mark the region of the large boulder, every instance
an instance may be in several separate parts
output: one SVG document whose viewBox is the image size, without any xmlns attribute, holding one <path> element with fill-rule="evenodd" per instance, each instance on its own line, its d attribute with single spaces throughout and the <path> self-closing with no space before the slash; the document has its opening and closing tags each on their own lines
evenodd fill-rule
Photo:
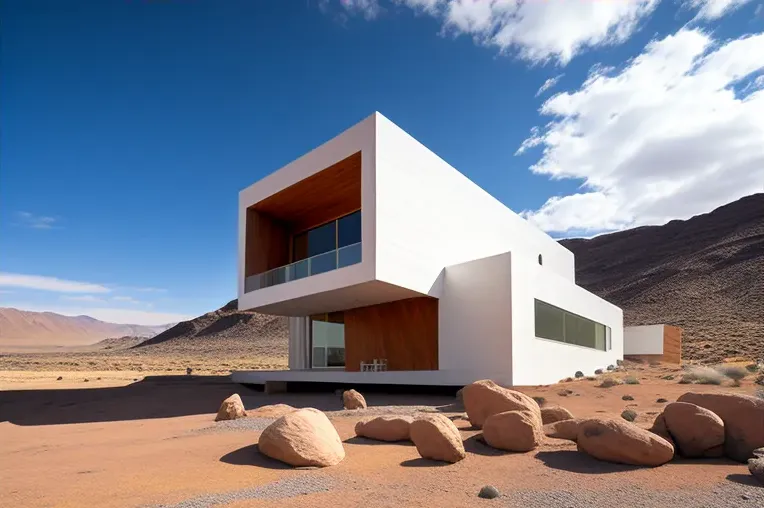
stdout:
<svg viewBox="0 0 764 508">
<path fill-rule="evenodd" d="M 357 409 L 363 409 L 367 408 L 367 404 L 362 394 L 352 388 L 351 390 L 344 391 L 342 396 L 344 408 L 352 410 Z"/>
<path fill-rule="evenodd" d="M 223 401 L 216 416 L 215 421 L 228 420 L 233 420 L 239 418 L 246 417 L 247 413 L 240 397 L 238 394 L 234 394 Z"/>
<path fill-rule="evenodd" d="M 725 440 L 724 423 L 721 418 L 709 410 L 694 404 L 683 402 L 676 402 L 666 405 L 663 414 L 666 427 L 675 444 L 676 452 L 685 457 L 720 457 L 723 451 L 722 446 Z"/>
<path fill-rule="evenodd" d="M 543 440 L 543 432 L 537 416 L 528 411 L 508 411 L 489 416 L 483 424 L 483 437 L 488 446 L 504 450 L 516 452 L 528 452 L 538 447 Z"/>
<path fill-rule="evenodd" d="M 574 418 L 573 414 L 565 408 L 560 406 L 548 406 L 540 408 L 542 422 L 544 425 L 560 421 L 572 419 Z"/>
<path fill-rule="evenodd" d="M 764 458 L 760 457 L 756 457 L 748 460 L 748 467 L 751 474 L 764 486 Z"/>
<path fill-rule="evenodd" d="M 298 410 L 290 405 L 278 403 L 280 404 L 268 405 L 262 406 L 248 412 L 249 417 L 270 418 L 279 418 L 284 415 Z"/>
<path fill-rule="evenodd" d="M 546 437 L 569 440 L 575 442 L 577 439 L 578 431 L 581 424 L 587 420 L 583 419 L 577 419 L 573 419 L 563 420 L 549 424 L 544 425 L 542 430 Z"/>
<path fill-rule="evenodd" d="M 306 408 L 294 411 L 284 415 L 263 430 L 259 439 L 258 446 L 259 451 L 265 455 L 296 467 L 307 466 L 315 466 L 324 467 L 338 464 L 346 455 L 340 438 L 336 430 L 325 414 L 315 408 Z"/>
<path fill-rule="evenodd" d="M 577 440 L 578 449 L 600 460 L 616 463 L 652 467 L 659 466 L 671 460 L 674 455 L 674 450 L 672 445 L 657 435 L 642 429 L 631 423 L 621 420 L 590 419 L 580 424 Z"/>
<path fill-rule="evenodd" d="M 764 446 L 764 400 L 752 396 L 723 393 L 698 393 L 688 392 L 681 396 L 677 401 L 691 403 L 709 410 L 719 416 L 724 423 L 725 434 L 724 447 L 725 455 L 734 460 L 745 463 L 752 456 L 755 449 Z"/>
<path fill-rule="evenodd" d="M 378 440 L 391 442 L 407 440 L 410 438 L 410 427 L 413 419 L 408 416 L 386 415 L 360 421 L 355 425 L 355 432 L 357 436 Z"/>
<path fill-rule="evenodd" d="M 431 414 L 415 419 L 410 426 L 410 437 L 422 457 L 427 459 L 438 460 L 454 463 L 463 459 L 466 455 L 459 430 L 450 419 L 441 414 Z"/>
<path fill-rule="evenodd" d="M 463 387 L 463 394 L 464 404 L 469 420 L 473 426 L 481 428 L 488 417 L 492 415 L 509 411 L 530 411 L 541 423 L 541 413 L 537 402 L 530 397 L 522 393 L 502 387 L 490 380 L 482 380 Z"/>
<path fill-rule="evenodd" d="M 656 417 L 652 426 L 648 431 L 657 435 L 672 445 L 676 451 L 676 446 L 672 437 L 670 434 L 666 425 L 665 418 L 663 412 Z"/>
</svg>

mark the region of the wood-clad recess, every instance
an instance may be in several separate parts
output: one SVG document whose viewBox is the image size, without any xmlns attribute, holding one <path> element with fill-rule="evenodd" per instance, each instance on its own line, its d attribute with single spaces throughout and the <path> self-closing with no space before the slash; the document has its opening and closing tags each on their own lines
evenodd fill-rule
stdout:
<svg viewBox="0 0 764 508">
<path fill-rule="evenodd" d="M 361 209 L 361 151 L 270 196 L 248 208 L 246 216 L 245 269 L 246 276 L 252 275 L 285 265 L 290 262 L 291 239 L 296 234 L 331 221 Z"/>
<path fill-rule="evenodd" d="M 388 370 L 438 370 L 438 299 L 426 297 L 418 297 L 349 310 L 344 312 L 345 328 L 345 339 L 346 371 L 359 371 L 361 361 L 372 362 L 374 358 L 388 360 Z"/>
</svg>

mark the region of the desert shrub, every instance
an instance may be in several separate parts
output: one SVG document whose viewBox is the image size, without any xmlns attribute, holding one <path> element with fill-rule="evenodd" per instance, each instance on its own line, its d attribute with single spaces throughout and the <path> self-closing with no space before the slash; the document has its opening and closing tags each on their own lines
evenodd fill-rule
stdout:
<svg viewBox="0 0 764 508">
<path fill-rule="evenodd" d="M 665 375 L 661 377 L 661 379 L 666 380 L 672 380 L 676 377 L 674 375 L 668 374 L 670 375 Z"/>
<path fill-rule="evenodd" d="M 595 381 L 597 378 L 594 376 L 588 376 L 584 378 L 587 380 L 590 381 Z"/>
<path fill-rule="evenodd" d="M 616 361 L 617 366 L 622 366 L 623 364 L 623 360 L 620 360 L 620 359 Z"/>
<path fill-rule="evenodd" d="M 594 375 L 599 375 L 603 374 L 603 369 L 599 368 L 600 369 L 596 369 L 594 373 L 596 374 Z"/>
<path fill-rule="evenodd" d="M 543 406 L 546 402 L 546 400 L 544 397 L 540 396 L 536 396 L 532 397 L 534 401 L 536 401 L 539 406 Z"/>
<path fill-rule="evenodd" d="M 621 417 L 626 420 L 630 422 L 634 422 L 638 415 L 635 411 L 630 409 L 626 409 L 621 413 Z"/>
<path fill-rule="evenodd" d="M 630 395 L 627 394 L 622 396 L 622 400 L 627 401 L 633 401 L 634 399 L 634 397 Z"/>
<path fill-rule="evenodd" d="M 640 381 L 634 376 L 628 376 L 623 379 L 623 382 L 626 384 L 633 385 L 640 384 Z"/>
<path fill-rule="evenodd" d="M 751 373 L 755 373 L 759 371 L 760 369 L 760 367 L 758 363 L 752 363 L 745 366 L 746 370 L 747 370 Z"/>
<path fill-rule="evenodd" d="M 759 398 L 764 399 L 764 389 L 758 389 L 756 393 L 756 396 Z"/>
<path fill-rule="evenodd" d="M 761 374 L 760 374 L 755 378 L 754 383 L 760 385 L 764 386 L 764 373 L 763 373 Z"/>
<path fill-rule="evenodd" d="M 570 377 L 563 379 L 563 382 L 570 382 L 574 381 L 574 379 Z"/>
<path fill-rule="evenodd" d="M 739 366 L 729 365 L 721 365 L 716 367 L 717 372 L 721 373 L 723 375 L 728 378 L 738 382 L 743 379 L 748 375 L 748 371 L 744 368 Z"/>
<path fill-rule="evenodd" d="M 584 375 L 582 371 L 577 371 L 575 374 L 575 378 L 579 378 L 584 377 Z"/>
<path fill-rule="evenodd" d="M 688 369 L 682 376 L 680 383 L 683 384 L 698 384 L 721 385 L 726 376 L 711 367 L 695 366 Z"/>
<path fill-rule="evenodd" d="M 612 371 L 615 370 L 615 366 L 611 364 L 612 365 L 608 365 L 607 368 L 608 371 Z"/>
<path fill-rule="evenodd" d="M 608 388 L 622 384 L 622 380 L 612 377 L 607 377 L 602 380 L 602 381 L 599 386 L 600 387 L 604 388 Z"/>
</svg>

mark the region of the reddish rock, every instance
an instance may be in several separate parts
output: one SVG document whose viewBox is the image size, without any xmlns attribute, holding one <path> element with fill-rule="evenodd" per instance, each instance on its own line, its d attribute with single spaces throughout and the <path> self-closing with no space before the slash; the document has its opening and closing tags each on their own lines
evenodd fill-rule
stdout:
<svg viewBox="0 0 764 508">
<path fill-rule="evenodd" d="M 696 405 L 684 402 L 675 402 L 667 405 L 664 410 L 663 415 L 666 427 L 675 444 L 676 452 L 685 457 L 697 457 L 718 456 L 725 439 L 724 424 L 721 418 L 709 410 Z"/>
<path fill-rule="evenodd" d="M 573 414 L 565 408 L 560 406 L 548 406 L 540 409 L 541 412 L 542 422 L 544 425 L 560 421 L 572 419 L 574 418 Z"/>
<path fill-rule="evenodd" d="M 753 451 L 760 447 L 764 447 L 764 400 L 752 396 L 724 393 L 695 393 L 689 392 L 679 397 L 678 401 L 691 403 L 709 410 L 719 416 L 724 423 L 725 435 L 724 445 L 725 455 L 734 460 L 744 463 L 753 456 Z"/>
<path fill-rule="evenodd" d="M 529 411 L 541 422 L 541 413 L 538 404 L 530 397 L 522 393 L 502 387 L 490 380 L 482 380 L 463 387 L 463 396 L 464 404 L 469 420 L 473 426 L 481 428 L 488 417 L 495 414 L 510 411 Z"/>
<path fill-rule="evenodd" d="M 215 421 L 230 420 L 246 417 L 247 413 L 240 397 L 238 394 L 234 394 L 223 401 L 216 416 Z"/>
<path fill-rule="evenodd" d="M 357 409 L 363 409 L 367 408 L 367 404 L 362 394 L 355 390 L 351 389 L 343 392 L 343 402 L 344 408 L 352 410 Z"/>
<path fill-rule="evenodd" d="M 259 451 L 265 455 L 296 467 L 311 466 L 325 467 L 335 465 L 344 460 L 345 452 L 341 440 L 335 428 L 323 412 L 313 408 L 306 408 L 291 412 L 281 417 L 263 430 L 259 439 L 258 446 Z"/>
<path fill-rule="evenodd" d="M 378 440 L 391 442 L 409 440 L 410 436 L 410 426 L 413 419 L 409 416 L 385 415 L 357 422 L 355 428 L 355 432 L 357 436 Z"/>
<path fill-rule="evenodd" d="M 489 416 L 485 421 L 483 427 L 483 437 L 488 446 L 504 450 L 516 452 L 528 452 L 538 447 L 543 440 L 543 432 L 537 416 L 529 411 L 508 411 Z"/>
<path fill-rule="evenodd" d="M 581 424 L 587 420 L 583 419 L 571 419 L 567 420 L 563 420 L 549 424 L 543 426 L 543 432 L 547 437 L 575 441 L 577 440 L 578 431 Z"/>
<path fill-rule="evenodd" d="M 631 423 L 621 420 L 590 419 L 580 424 L 577 440 L 578 449 L 598 459 L 610 462 L 624 464 L 655 467 L 670 461 L 674 455 L 674 450 L 672 445 L 662 438 Z"/>
<path fill-rule="evenodd" d="M 410 426 L 410 437 L 420 455 L 424 458 L 455 463 L 465 458 L 466 454 L 459 431 L 452 421 L 442 414 L 431 414 L 414 419 Z"/>
</svg>

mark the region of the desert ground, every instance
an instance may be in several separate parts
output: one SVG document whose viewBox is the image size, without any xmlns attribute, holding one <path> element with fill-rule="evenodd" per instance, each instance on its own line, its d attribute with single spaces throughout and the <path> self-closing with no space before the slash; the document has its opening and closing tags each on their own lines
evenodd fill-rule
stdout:
<svg viewBox="0 0 764 508">
<path fill-rule="evenodd" d="M 484 445 L 463 418 L 463 409 L 452 395 L 415 395 L 366 392 L 368 409 L 346 411 L 335 393 L 293 393 L 270 395 L 231 383 L 226 375 L 179 375 L 174 368 L 160 371 L 0 370 L 0 483 L 3 487 L 2 506 L 173 506 L 177 507 L 226 506 L 516 506 L 539 507 L 637 506 L 764 507 L 764 489 L 748 473 L 747 466 L 724 459 L 677 460 L 655 469 L 602 463 L 576 451 L 575 443 L 548 438 L 540 448 L 530 453 L 505 453 Z M 216 423 L 213 419 L 222 399 L 238 391 L 249 411 L 265 404 L 284 403 L 297 407 L 314 407 L 325 411 L 343 439 L 347 457 L 337 466 L 321 469 L 294 469 L 257 453 L 258 433 L 274 420 L 254 417 Z M 640 384 L 600 388 L 600 379 L 581 379 L 549 386 L 519 388 L 525 393 L 568 408 L 575 416 L 618 416 L 627 407 L 638 411 L 637 425 L 648 427 L 665 404 L 657 402 L 658 397 L 672 401 L 687 391 L 725 391 L 751 394 L 761 388 L 745 378 L 739 387 L 677 384 L 680 371 L 670 367 L 631 365 L 627 374 L 639 378 Z M 361 418 L 377 413 L 441 412 L 454 419 L 465 441 L 468 457 L 453 465 L 421 459 L 413 445 L 382 443 L 355 437 L 354 426 Z M 495 500 L 478 499 L 476 494 L 485 484 L 497 487 L 503 495 Z M 633 401 L 621 400 L 631 394 Z"/>
</svg>

